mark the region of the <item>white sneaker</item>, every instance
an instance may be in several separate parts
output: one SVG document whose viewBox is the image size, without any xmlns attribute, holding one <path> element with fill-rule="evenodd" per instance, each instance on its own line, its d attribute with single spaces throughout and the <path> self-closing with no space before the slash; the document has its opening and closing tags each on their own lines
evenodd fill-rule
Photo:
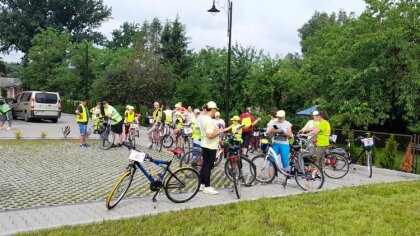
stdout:
<svg viewBox="0 0 420 236">
<path fill-rule="evenodd" d="M 199 192 L 200 191 L 204 191 L 205 185 L 204 184 L 200 184 Z"/>
<path fill-rule="evenodd" d="M 219 193 L 212 187 L 204 187 L 203 193 L 215 195 Z"/>
<path fill-rule="evenodd" d="M 11 128 L 12 127 L 7 127 L 6 131 L 7 130 L 10 130 Z"/>
</svg>

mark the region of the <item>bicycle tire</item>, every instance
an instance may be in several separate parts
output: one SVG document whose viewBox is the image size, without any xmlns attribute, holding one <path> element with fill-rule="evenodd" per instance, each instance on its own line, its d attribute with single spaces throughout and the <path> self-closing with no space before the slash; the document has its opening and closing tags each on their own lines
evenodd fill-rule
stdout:
<svg viewBox="0 0 420 236">
<path fill-rule="evenodd" d="M 121 175 L 116 182 L 111 190 L 111 191 L 108 196 L 106 202 L 106 206 L 109 210 L 110 209 L 114 208 L 123 198 L 131 185 L 134 175 L 135 171 L 131 170 L 133 169 L 129 169 Z M 124 181 L 128 181 L 125 186 L 120 186 L 123 188 L 119 188 L 119 187 L 123 182 Z M 114 202 L 114 195 L 117 194 L 117 197 Z M 122 190 L 119 194 L 117 192 L 118 190 Z"/>
<path fill-rule="evenodd" d="M 132 146 L 133 147 L 137 146 L 136 145 L 135 136 L 135 130 L 131 129 L 130 128 L 129 135 L 129 141 Z"/>
<path fill-rule="evenodd" d="M 104 150 L 108 150 L 114 143 L 115 139 L 115 133 L 110 130 L 105 130 L 105 131 L 101 133 L 100 138 L 100 143 L 99 145 L 100 149 Z"/>
<path fill-rule="evenodd" d="M 344 177 L 349 171 L 349 164 L 347 160 L 343 155 L 335 153 L 331 153 L 322 159 L 321 164 L 322 162 L 322 169 L 325 175 L 330 178 L 335 179 L 339 179 Z"/>
<path fill-rule="evenodd" d="M 174 141 L 172 136 L 170 135 L 164 135 L 162 139 L 162 146 L 165 148 L 171 148 L 173 144 Z"/>
<path fill-rule="evenodd" d="M 366 151 L 366 155 L 367 155 L 366 157 L 368 173 L 368 177 L 371 178 L 373 173 L 372 172 L 372 158 L 371 151 Z"/>
<path fill-rule="evenodd" d="M 229 172 L 231 173 L 232 178 L 235 192 L 238 199 L 242 198 L 241 197 L 241 188 L 240 171 L 239 167 L 238 162 L 234 162 L 232 163 L 231 163 Z"/>
<path fill-rule="evenodd" d="M 184 154 L 181 158 L 180 163 L 180 167 L 190 167 L 194 169 L 200 173 L 202 165 L 203 158 L 202 153 L 200 150 L 191 150 L 191 151 Z M 193 155 L 195 154 L 195 156 L 193 159 Z M 201 159 L 201 163 L 200 161 Z"/>
<path fill-rule="evenodd" d="M 254 181 L 255 181 L 256 177 L 256 168 L 254 163 L 246 157 L 241 157 L 242 161 L 242 166 L 240 170 L 240 173 L 242 173 L 242 177 L 244 181 L 244 185 L 247 186 L 251 186 Z M 225 164 L 225 173 L 229 180 L 233 182 L 233 178 L 230 174 L 229 170 L 229 166 L 231 161 L 232 160 L 228 159 Z"/>
<path fill-rule="evenodd" d="M 253 158 L 252 161 L 256 167 L 256 180 L 257 180 L 262 183 L 271 183 L 274 179 L 276 175 L 277 170 L 275 166 L 276 166 L 274 162 L 269 158 L 267 157 L 266 159 L 266 155 L 258 155 Z M 273 168 L 273 172 L 270 174 L 269 168 Z"/>
<path fill-rule="evenodd" d="M 200 177 L 198 172 L 192 168 L 186 167 L 178 169 L 174 172 L 172 174 L 168 174 L 164 181 L 164 185 L 165 193 L 169 200 L 175 203 L 182 203 L 190 200 L 196 195 L 199 190 L 200 186 Z M 178 196 L 183 199 L 178 199 L 177 195 Z"/>
<path fill-rule="evenodd" d="M 321 168 L 317 165 L 311 162 L 304 162 L 304 171 L 305 172 L 301 173 L 296 170 L 294 170 L 295 174 L 294 178 L 299 187 L 306 191 L 314 190 L 322 188 L 323 184 L 324 184 L 325 178 L 324 174 Z M 311 176 L 316 172 L 315 177 Z"/>
<path fill-rule="evenodd" d="M 215 159 L 214 166 L 218 166 L 221 162 L 224 156 L 223 150 L 222 149 L 218 149 L 216 155 Z"/>
</svg>

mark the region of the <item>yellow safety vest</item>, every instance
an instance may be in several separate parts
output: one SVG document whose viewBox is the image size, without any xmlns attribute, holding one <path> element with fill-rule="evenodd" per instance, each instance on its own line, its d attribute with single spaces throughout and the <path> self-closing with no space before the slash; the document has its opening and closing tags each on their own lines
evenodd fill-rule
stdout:
<svg viewBox="0 0 420 236">
<path fill-rule="evenodd" d="M 78 113 L 80 114 L 76 116 L 77 123 L 78 122 L 83 123 L 88 122 L 87 114 L 86 110 L 87 111 L 85 106 L 82 104 L 79 105 L 82 107 L 82 113 Z"/>
<path fill-rule="evenodd" d="M 165 112 L 164 110 L 165 116 L 165 122 L 168 123 L 172 123 L 172 112 L 171 111 Z"/>
<path fill-rule="evenodd" d="M 201 132 L 199 127 L 196 127 L 195 123 L 193 123 L 192 126 L 192 139 L 197 140 L 201 139 Z"/>
<path fill-rule="evenodd" d="M 242 129 L 241 127 L 235 135 L 234 134 L 234 139 L 235 141 L 239 141 L 242 142 Z M 237 125 L 233 124 L 231 126 L 231 131 L 233 134 L 236 130 L 236 126 Z M 239 124 L 238 125 L 239 127 Z"/>
<path fill-rule="evenodd" d="M 125 112 L 126 122 L 130 123 L 134 122 L 135 118 L 135 114 L 134 110 L 131 114 L 127 109 Z"/>
</svg>

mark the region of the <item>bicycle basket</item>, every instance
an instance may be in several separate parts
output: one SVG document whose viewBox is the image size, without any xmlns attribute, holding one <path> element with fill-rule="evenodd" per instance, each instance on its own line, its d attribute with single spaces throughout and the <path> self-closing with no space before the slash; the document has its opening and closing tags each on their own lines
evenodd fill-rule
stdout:
<svg viewBox="0 0 420 236">
<path fill-rule="evenodd" d="M 374 147 L 374 139 L 372 138 L 363 138 L 365 139 L 361 139 L 362 145 L 363 143 L 363 148 L 367 150 L 368 150 Z"/>
</svg>

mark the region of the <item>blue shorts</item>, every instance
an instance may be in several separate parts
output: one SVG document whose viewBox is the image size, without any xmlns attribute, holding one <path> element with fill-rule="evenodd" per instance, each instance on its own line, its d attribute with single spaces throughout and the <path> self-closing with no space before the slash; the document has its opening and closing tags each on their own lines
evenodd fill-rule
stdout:
<svg viewBox="0 0 420 236">
<path fill-rule="evenodd" d="M 79 127 L 80 135 L 82 136 L 86 136 L 87 134 L 87 124 L 82 123 L 78 123 Z"/>
</svg>

